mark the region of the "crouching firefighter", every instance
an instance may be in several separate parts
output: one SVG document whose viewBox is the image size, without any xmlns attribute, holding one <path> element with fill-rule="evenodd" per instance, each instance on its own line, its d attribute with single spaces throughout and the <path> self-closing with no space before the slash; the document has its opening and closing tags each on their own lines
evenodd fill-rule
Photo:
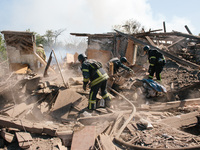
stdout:
<svg viewBox="0 0 200 150">
<path fill-rule="evenodd" d="M 88 109 L 91 110 L 95 110 L 97 105 L 96 96 L 99 90 L 100 88 L 101 90 L 101 95 L 102 97 L 105 101 L 105 107 L 110 107 L 110 102 L 111 100 L 108 93 L 106 89 L 108 76 L 104 69 L 102 68 L 102 64 L 99 62 L 95 60 L 91 59 L 87 59 L 87 58 L 84 54 L 80 54 L 78 57 L 79 62 L 83 65 L 81 67 L 83 78 L 83 89 L 86 90 L 86 87 L 88 83 L 89 83 L 91 89 L 90 92 L 89 96 Z M 90 81 L 90 83 L 88 82 Z"/>
<path fill-rule="evenodd" d="M 164 55 L 157 50 L 155 49 L 150 49 L 150 46 L 146 45 L 145 47 L 144 45 L 143 51 L 144 49 L 144 54 L 147 54 L 148 56 L 149 63 L 150 63 L 148 71 L 149 73 L 149 79 L 153 79 L 154 75 L 155 72 L 157 80 L 160 84 L 161 82 L 161 73 L 163 69 L 164 65 L 165 67 L 166 61 Z"/>
</svg>

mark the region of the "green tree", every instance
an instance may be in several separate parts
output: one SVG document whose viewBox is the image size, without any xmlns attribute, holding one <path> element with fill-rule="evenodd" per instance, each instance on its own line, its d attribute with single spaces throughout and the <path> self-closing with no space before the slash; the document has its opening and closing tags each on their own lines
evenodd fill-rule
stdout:
<svg viewBox="0 0 200 150">
<path fill-rule="evenodd" d="M 37 47 L 39 44 L 47 45 L 47 41 L 44 36 L 42 36 L 39 34 L 35 34 L 36 42 Z"/>
<path fill-rule="evenodd" d="M 40 44 L 47 45 L 47 39 L 46 41 L 45 36 L 43 36 L 35 32 L 33 32 L 29 29 L 27 29 L 26 32 L 32 32 L 35 36 L 36 42 L 36 46 L 38 46 Z"/>
<path fill-rule="evenodd" d="M 6 51 L 5 44 L 2 34 L 0 34 L 0 61 L 3 61 L 7 59 L 7 52 Z"/>
<path fill-rule="evenodd" d="M 128 34 L 132 34 L 142 32 L 140 31 L 144 30 L 144 26 L 143 26 L 137 21 L 133 19 L 130 19 L 125 21 L 121 24 L 123 25 L 114 25 L 112 28 Z"/>
<path fill-rule="evenodd" d="M 47 30 L 44 36 L 45 37 L 47 41 L 47 45 L 51 48 L 55 48 L 57 45 L 57 41 L 58 35 L 59 37 L 62 33 L 63 32 L 67 29 L 60 29 L 58 30 L 54 30 L 56 31 L 51 30 Z"/>
</svg>

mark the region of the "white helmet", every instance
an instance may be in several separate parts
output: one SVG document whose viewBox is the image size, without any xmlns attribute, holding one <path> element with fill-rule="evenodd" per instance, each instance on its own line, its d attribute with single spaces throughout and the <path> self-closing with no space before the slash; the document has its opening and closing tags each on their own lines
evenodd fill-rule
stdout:
<svg viewBox="0 0 200 150">
<path fill-rule="evenodd" d="M 39 44 L 38 47 L 42 47 L 43 49 L 43 45 L 41 44 Z"/>
</svg>

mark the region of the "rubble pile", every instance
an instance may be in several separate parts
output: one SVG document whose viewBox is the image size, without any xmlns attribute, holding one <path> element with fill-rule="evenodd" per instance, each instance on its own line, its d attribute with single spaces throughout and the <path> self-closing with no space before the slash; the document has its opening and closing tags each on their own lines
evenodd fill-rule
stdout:
<svg viewBox="0 0 200 150">
<path fill-rule="evenodd" d="M 124 71 L 113 80 L 108 80 L 108 90 L 112 99 L 111 104 L 112 108 L 98 108 L 93 111 L 87 110 L 89 93 L 89 87 L 85 92 L 82 88 L 82 77 L 78 62 L 60 64 L 56 67 L 52 68 L 47 68 L 47 63 L 42 61 L 43 67 L 39 68 L 35 63 L 39 59 L 29 59 L 36 54 L 30 52 L 34 46 L 32 40 L 27 40 L 28 44 L 28 53 L 21 42 L 22 49 L 14 47 L 18 44 L 14 39 L 24 40 L 23 35 L 27 38 L 32 38 L 31 33 L 23 33 L 21 38 L 20 32 L 14 33 L 18 36 L 13 36 L 13 32 L 2 32 L 9 35 L 4 39 L 8 41 L 8 48 L 11 52 L 14 50 L 18 51 L 22 50 L 26 55 L 17 54 L 24 62 L 27 58 L 27 63 L 31 63 L 34 69 L 30 70 L 29 66 L 19 63 L 19 59 L 8 53 L 8 55 L 13 58 L 9 60 L 12 67 L 10 75 L 0 76 L 0 97 L 1 101 L 0 106 L 0 147 L 6 149 L 40 149 L 44 150 L 55 149 L 65 150 L 63 149 L 97 149 L 101 150 L 132 149 L 160 149 L 164 150 L 171 149 L 200 149 L 199 126 L 200 97 L 199 84 L 200 75 L 197 57 L 194 57 L 193 52 L 189 50 L 188 43 L 194 42 L 199 43 L 199 37 L 178 32 L 168 33 L 156 33 L 150 32 L 139 33 L 135 35 L 129 35 L 116 31 L 116 33 L 105 35 L 88 35 L 90 40 L 87 52 L 89 58 L 96 58 L 100 55 L 105 56 L 103 62 L 107 62 L 108 58 L 113 55 L 126 55 L 132 65 L 128 66 L 134 71 L 134 75 Z M 143 79 L 147 78 L 148 73 L 144 61 L 147 59 L 141 55 L 141 45 L 147 44 L 156 47 L 164 53 L 167 58 L 167 62 L 162 73 L 162 85 L 166 88 L 167 92 L 150 98 L 146 96 Z M 191 59 L 185 60 L 180 48 L 183 44 L 187 48 L 187 52 Z M 102 98 L 98 92 L 97 98 L 98 104 Z M 100 41 L 99 49 L 94 49 Z M 164 40 L 169 40 L 172 42 L 159 42 Z M 136 50 L 136 46 L 138 52 L 134 53 L 130 50 Z M 102 66 L 106 69 L 106 63 Z M 44 71 L 48 72 L 44 77 Z M 112 47 L 114 43 L 118 46 Z M 132 55 L 134 59 L 128 58 Z"/>
</svg>

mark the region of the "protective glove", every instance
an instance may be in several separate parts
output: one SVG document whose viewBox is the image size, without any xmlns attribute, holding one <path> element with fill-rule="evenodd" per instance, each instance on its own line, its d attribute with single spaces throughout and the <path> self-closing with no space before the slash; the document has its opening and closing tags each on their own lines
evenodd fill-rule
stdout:
<svg viewBox="0 0 200 150">
<path fill-rule="evenodd" d="M 158 61 L 158 63 L 163 63 L 163 59 L 161 58 L 159 58 Z"/>
<path fill-rule="evenodd" d="M 86 90 L 86 84 L 83 84 L 83 88 L 85 92 Z"/>
</svg>

